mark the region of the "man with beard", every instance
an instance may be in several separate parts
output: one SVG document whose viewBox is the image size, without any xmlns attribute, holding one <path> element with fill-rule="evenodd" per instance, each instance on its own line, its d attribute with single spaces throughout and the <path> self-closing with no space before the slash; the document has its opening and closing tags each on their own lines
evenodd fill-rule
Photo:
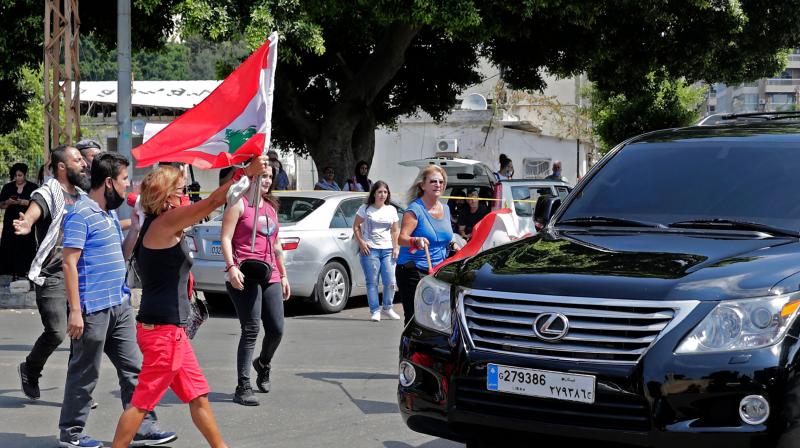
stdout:
<svg viewBox="0 0 800 448">
<path fill-rule="evenodd" d="M 99 153 L 93 160 L 91 176 L 91 190 L 76 203 L 73 210 L 64 217 L 63 262 L 64 281 L 69 305 L 67 333 L 71 339 L 71 351 L 59 424 L 59 444 L 63 447 L 103 447 L 102 443 L 84 433 L 92 402 L 92 394 L 99 379 L 102 356 L 104 351 L 116 368 L 120 386 L 120 397 L 124 409 L 130 403 L 142 363 L 142 356 L 136 341 L 135 316 L 130 301 L 130 291 L 126 283 L 126 260 L 134 247 L 139 231 L 137 218 L 123 241 L 121 225 L 115 210 L 123 204 L 126 190 L 130 184 L 128 173 L 129 160 L 117 153 Z M 151 411 L 146 416 L 131 446 L 149 446 L 171 442 L 177 438 L 174 432 L 161 432 L 157 427 L 155 413 Z"/>
<path fill-rule="evenodd" d="M 24 214 L 20 213 L 19 218 L 13 221 L 14 232 L 18 235 L 28 235 L 34 227 L 37 244 L 37 252 L 29 270 L 28 278 L 35 283 L 36 301 L 44 329 L 26 359 L 18 367 L 23 393 L 29 398 L 35 400 L 40 398 L 39 378 L 47 360 L 64 339 L 66 332 L 67 309 L 62 268 L 62 221 L 67 212 L 71 211 L 80 196 L 90 186 L 86 163 L 78 150 L 74 147 L 63 145 L 52 150 L 50 161 L 50 171 L 56 176 L 46 180 L 43 185 L 32 193 L 30 205 Z"/>
</svg>

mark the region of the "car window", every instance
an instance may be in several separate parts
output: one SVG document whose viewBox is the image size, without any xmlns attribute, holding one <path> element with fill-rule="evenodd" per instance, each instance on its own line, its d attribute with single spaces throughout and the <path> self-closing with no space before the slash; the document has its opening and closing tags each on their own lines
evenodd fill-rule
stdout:
<svg viewBox="0 0 800 448">
<path fill-rule="evenodd" d="M 341 202 L 336 211 L 330 225 L 331 228 L 345 228 L 352 227 L 357 210 L 364 202 L 362 198 L 357 198 L 355 199 L 349 199 Z"/>
<path fill-rule="evenodd" d="M 322 199 L 302 197 L 287 197 L 283 196 L 278 198 L 279 202 L 278 218 L 281 224 L 292 224 L 300 221 L 324 203 Z"/>
<path fill-rule="evenodd" d="M 563 201 L 568 195 L 571 189 L 567 187 L 560 186 L 556 186 L 556 191 L 559 198 Z"/>
<path fill-rule="evenodd" d="M 533 210 L 536 200 L 542 195 L 552 195 L 553 193 L 550 187 L 511 186 L 512 199 L 515 200 L 514 205 L 515 211 L 518 216 L 528 217 L 533 215 Z"/>
</svg>

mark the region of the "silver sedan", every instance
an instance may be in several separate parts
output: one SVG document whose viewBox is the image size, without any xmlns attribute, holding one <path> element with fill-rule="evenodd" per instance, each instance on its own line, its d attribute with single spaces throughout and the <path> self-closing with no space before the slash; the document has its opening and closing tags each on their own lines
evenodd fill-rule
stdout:
<svg viewBox="0 0 800 448">
<path fill-rule="evenodd" d="M 329 313 L 337 312 L 344 308 L 350 296 L 366 294 L 365 277 L 358 258 L 358 247 L 353 235 L 352 227 L 356 212 L 366 198 L 364 193 L 325 191 L 308 192 L 285 192 L 276 194 L 280 202 L 278 213 L 280 225 L 279 238 L 285 257 L 287 273 L 293 296 L 307 298 L 316 303 L 321 311 Z M 186 234 L 195 242 L 193 273 L 195 277 L 195 289 L 207 292 L 226 292 L 224 269 L 225 265 L 220 246 L 221 216 L 209 222 L 196 225 Z M 400 215 L 403 209 L 394 204 Z"/>
</svg>

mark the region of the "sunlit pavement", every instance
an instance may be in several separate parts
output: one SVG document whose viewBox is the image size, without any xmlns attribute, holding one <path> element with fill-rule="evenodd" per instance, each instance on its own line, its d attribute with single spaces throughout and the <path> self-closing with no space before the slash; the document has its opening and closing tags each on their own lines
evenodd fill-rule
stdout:
<svg viewBox="0 0 800 448">
<path fill-rule="evenodd" d="M 201 327 L 193 345 L 213 391 L 210 400 L 226 441 L 232 447 L 322 447 L 455 448 L 463 445 L 412 432 L 402 422 L 396 402 L 398 343 L 403 321 L 369 322 L 365 297 L 356 298 L 346 311 L 334 315 L 319 315 L 299 302 L 288 304 L 284 339 L 273 362 L 272 393 L 257 395 L 261 402 L 259 407 L 243 407 L 231 401 L 236 382 L 235 363 L 239 327 L 225 296 L 210 297 L 215 315 Z M 0 447 L 48 448 L 57 446 L 58 421 L 69 350 L 66 341 L 51 358 L 40 381 L 43 396 L 35 403 L 21 394 L 16 368 L 42 329 L 36 310 L 2 310 L 0 316 Z M 110 443 L 121 409 L 115 372 L 110 362 L 105 358 L 94 398 L 101 405 L 90 414 L 87 432 L 93 437 Z M 178 431 L 179 439 L 169 447 L 197 447 L 208 446 L 191 422 L 188 408 L 169 391 L 157 409 L 162 430 Z"/>
</svg>

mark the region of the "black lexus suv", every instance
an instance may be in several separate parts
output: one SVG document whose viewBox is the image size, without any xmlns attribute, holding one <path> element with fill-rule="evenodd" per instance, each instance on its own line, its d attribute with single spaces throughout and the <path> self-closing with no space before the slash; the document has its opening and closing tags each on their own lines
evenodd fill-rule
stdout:
<svg viewBox="0 0 800 448">
<path fill-rule="evenodd" d="M 540 198 L 547 226 L 535 236 L 503 245 L 447 266 L 421 281 L 416 291 L 415 316 L 402 333 L 400 348 L 398 403 L 405 422 L 413 430 L 478 446 L 538 446 L 540 437 L 567 441 L 565 437 L 632 445 L 662 447 L 800 447 L 800 381 L 798 345 L 800 292 L 800 122 L 795 115 L 763 114 L 734 124 L 668 130 L 645 134 L 621 144 L 599 162 L 560 205 L 557 198 Z"/>
</svg>

